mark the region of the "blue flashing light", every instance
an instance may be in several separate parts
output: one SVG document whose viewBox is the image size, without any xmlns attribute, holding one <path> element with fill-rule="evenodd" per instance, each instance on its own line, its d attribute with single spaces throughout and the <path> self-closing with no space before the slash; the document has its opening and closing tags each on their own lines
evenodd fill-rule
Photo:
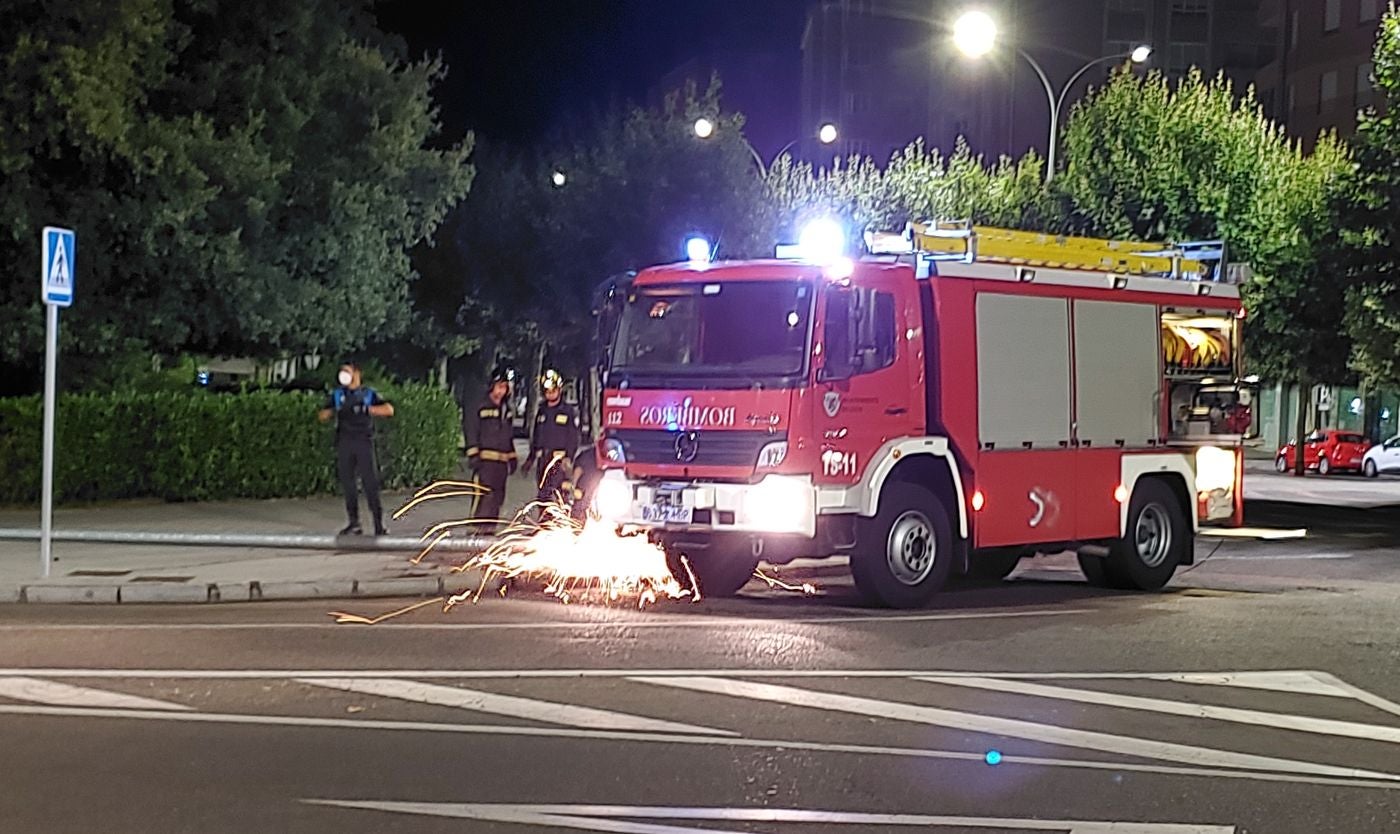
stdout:
<svg viewBox="0 0 1400 834">
<path fill-rule="evenodd" d="M 712 256 L 712 250 L 710 242 L 702 236 L 692 236 L 686 240 L 685 249 L 688 261 L 695 263 L 710 263 Z"/>
<path fill-rule="evenodd" d="M 666 428 L 669 431 L 679 431 L 679 426 L 677 422 L 673 421 L 667 423 Z"/>
<path fill-rule="evenodd" d="M 990 750 L 985 753 L 984 759 L 985 763 L 990 766 L 995 766 L 1001 764 L 1003 756 L 1001 752 L 997 750 Z"/>
</svg>

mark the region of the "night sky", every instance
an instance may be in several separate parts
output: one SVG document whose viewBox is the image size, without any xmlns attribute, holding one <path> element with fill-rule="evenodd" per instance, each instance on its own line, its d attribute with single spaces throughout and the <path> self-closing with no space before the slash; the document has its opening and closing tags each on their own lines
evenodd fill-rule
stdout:
<svg viewBox="0 0 1400 834">
<path fill-rule="evenodd" d="M 719 52 L 770 53 L 793 73 L 774 80 L 771 120 L 797 120 L 797 72 L 807 0 L 460 0 L 451 3 L 428 0 L 383 0 L 378 8 L 380 28 L 404 36 L 414 57 L 441 52 L 450 72 L 437 93 L 448 137 L 470 128 L 489 141 L 532 144 L 612 101 L 645 102 L 663 76 L 687 60 Z M 754 119 L 755 144 L 786 140 L 761 135 L 791 130 L 785 125 L 768 127 Z"/>
</svg>

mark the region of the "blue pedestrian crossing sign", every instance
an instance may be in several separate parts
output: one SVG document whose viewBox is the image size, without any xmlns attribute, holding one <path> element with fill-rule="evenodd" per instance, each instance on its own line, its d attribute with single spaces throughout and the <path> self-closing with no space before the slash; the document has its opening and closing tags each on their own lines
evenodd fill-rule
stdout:
<svg viewBox="0 0 1400 834">
<path fill-rule="evenodd" d="M 42 298 L 45 303 L 65 307 L 72 304 L 74 292 L 76 236 L 72 230 L 55 227 L 44 227 L 42 237 L 41 280 Z"/>
</svg>

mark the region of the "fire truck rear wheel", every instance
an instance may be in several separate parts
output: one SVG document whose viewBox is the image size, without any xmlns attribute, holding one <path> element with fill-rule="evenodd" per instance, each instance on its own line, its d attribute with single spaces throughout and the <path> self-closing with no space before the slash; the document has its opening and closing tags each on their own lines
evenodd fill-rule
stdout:
<svg viewBox="0 0 1400 834">
<path fill-rule="evenodd" d="M 1152 591 L 1162 588 L 1171 578 L 1193 541 L 1192 531 L 1179 499 L 1170 487 L 1159 479 L 1148 478 L 1141 481 L 1135 487 L 1130 501 L 1125 535 L 1112 545 L 1104 566 L 1109 584 L 1118 587 Z"/>
<path fill-rule="evenodd" d="M 925 605 L 948 582 L 955 557 L 947 513 L 932 492 L 914 484 L 897 483 L 887 486 L 880 497 L 878 513 L 873 517 L 858 520 L 856 543 L 850 562 L 853 579 L 859 592 L 869 603 L 896 608 L 913 608 Z"/>
</svg>

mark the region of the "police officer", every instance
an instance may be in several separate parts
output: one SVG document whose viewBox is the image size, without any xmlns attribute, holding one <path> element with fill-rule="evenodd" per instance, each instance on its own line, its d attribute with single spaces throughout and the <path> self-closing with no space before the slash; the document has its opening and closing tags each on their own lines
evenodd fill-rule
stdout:
<svg viewBox="0 0 1400 834">
<path fill-rule="evenodd" d="M 477 499 L 474 519 L 500 519 L 508 476 L 517 470 L 518 463 L 514 448 L 512 426 L 508 408 L 510 389 L 508 374 L 501 368 L 492 373 L 485 397 L 476 408 L 467 410 L 464 419 L 464 431 L 467 447 L 468 466 L 473 470 L 477 483 L 488 490 Z"/>
<path fill-rule="evenodd" d="M 551 369 L 542 374 L 540 381 L 544 402 L 540 404 L 533 430 L 529 456 L 526 462 L 525 475 L 533 468 L 538 489 L 537 500 L 542 502 L 563 501 L 567 503 L 572 500 L 573 483 L 572 458 L 579 445 L 579 417 L 576 409 L 562 400 L 564 378 L 556 371 Z"/>
<path fill-rule="evenodd" d="M 340 365 L 338 376 L 339 386 L 331 392 L 318 416 L 323 423 L 334 417 L 336 422 L 337 469 L 344 497 L 348 522 L 340 535 L 358 535 L 363 532 L 359 518 L 357 476 L 362 484 L 373 520 L 375 535 L 384 535 L 388 532 L 384 525 L 380 497 L 380 486 L 373 440 L 373 419 L 393 417 L 394 406 L 382 398 L 372 389 L 362 385 L 361 369 L 353 361 Z"/>
</svg>

